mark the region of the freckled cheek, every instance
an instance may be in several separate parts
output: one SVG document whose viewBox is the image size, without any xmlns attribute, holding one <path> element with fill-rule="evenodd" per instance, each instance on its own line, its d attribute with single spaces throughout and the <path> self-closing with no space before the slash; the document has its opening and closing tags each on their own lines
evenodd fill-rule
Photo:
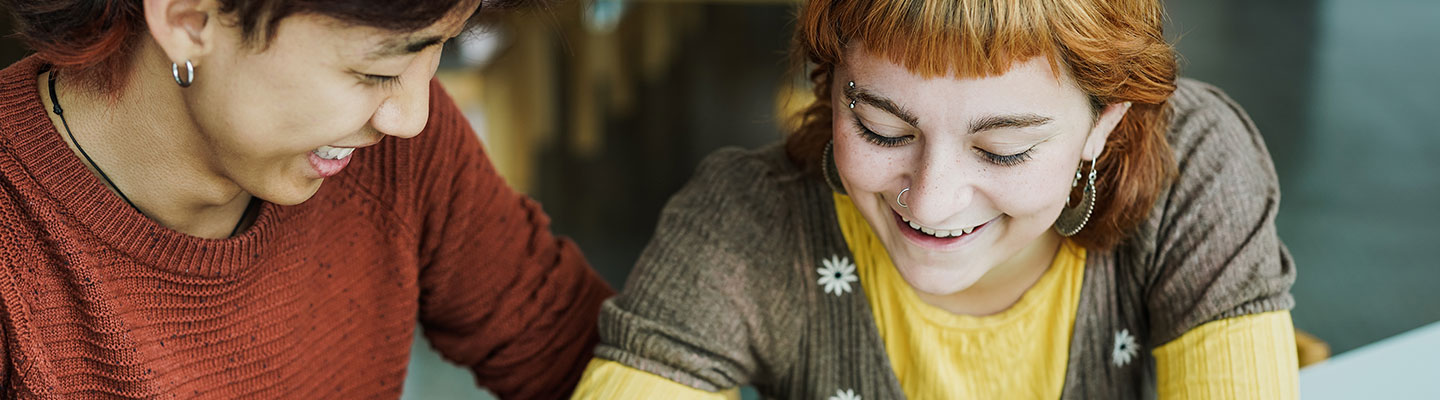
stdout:
<svg viewBox="0 0 1440 400">
<path fill-rule="evenodd" d="M 834 156 L 837 170 L 852 196 L 862 193 L 898 190 L 905 173 L 910 146 L 895 148 L 888 148 L 875 145 L 842 128 L 837 128 L 834 143 Z"/>
<path fill-rule="evenodd" d="M 1068 175 L 1061 169 L 1049 167 L 1004 177 L 996 182 L 996 184 L 985 189 L 990 197 L 994 199 L 1001 212 L 1016 218 L 1033 217 L 1043 217 L 1048 218 L 1063 206 L 1073 172 Z"/>
</svg>

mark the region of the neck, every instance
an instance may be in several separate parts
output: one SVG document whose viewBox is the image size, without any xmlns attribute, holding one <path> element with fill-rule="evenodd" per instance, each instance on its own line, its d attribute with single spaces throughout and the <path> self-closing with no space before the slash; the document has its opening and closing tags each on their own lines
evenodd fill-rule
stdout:
<svg viewBox="0 0 1440 400">
<path fill-rule="evenodd" d="M 124 195 L 145 216 L 168 228 L 194 236 L 209 238 L 227 238 L 240 224 L 252 197 L 205 160 L 212 159 L 203 136 L 189 113 L 182 89 L 171 80 L 168 61 L 152 42 L 143 41 L 132 60 L 126 85 L 113 94 L 99 93 L 83 84 L 78 77 L 65 77 L 63 70 L 57 78 L 56 95 L 64 111 L 64 122 L 55 114 L 50 99 L 48 73 L 38 76 L 42 99 L 57 130 L 97 178 L 101 169 L 112 183 L 111 190 Z M 95 164 L 91 165 L 79 155 L 81 147 Z"/>
<path fill-rule="evenodd" d="M 933 295 L 916 290 L 915 292 L 922 301 L 955 314 L 981 316 L 997 314 L 1008 309 L 1018 302 L 1024 295 L 1044 274 L 1049 268 L 1059 250 L 1063 238 L 1051 230 L 1047 231 L 1014 256 L 990 270 L 971 286 L 962 291 L 945 295 Z"/>
</svg>

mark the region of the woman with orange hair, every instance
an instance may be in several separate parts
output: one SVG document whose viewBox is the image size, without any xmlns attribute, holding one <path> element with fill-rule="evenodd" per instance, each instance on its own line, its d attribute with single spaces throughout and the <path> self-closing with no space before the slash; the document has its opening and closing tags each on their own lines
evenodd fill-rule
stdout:
<svg viewBox="0 0 1440 400">
<path fill-rule="evenodd" d="M 607 302 L 600 317 L 601 342 L 576 398 L 711 398 L 750 384 L 766 397 L 804 399 L 1125 398 L 1294 398 L 1297 391 L 1297 362 L 1289 310 L 1295 268 L 1273 225 L 1279 195 L 1275 172 L 1260 135 L 1241 109 L 1213 86 L 1176 77 L 1175 54 L 1162 38 L 1162 8 L 1155 0 L 810 0 L 800 13 L 795 53 L 809 63 L 816 101 L 803 112 L 801 127 L 782 144 L 756 150 L 721 150 L 703 162 L 691 183 L 670 201 L 623 294 Z"/>
</svg>

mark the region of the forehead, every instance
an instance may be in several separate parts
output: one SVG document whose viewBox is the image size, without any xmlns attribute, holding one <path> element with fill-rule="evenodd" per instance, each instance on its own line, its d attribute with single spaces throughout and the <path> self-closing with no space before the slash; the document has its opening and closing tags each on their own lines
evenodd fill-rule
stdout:
<svg viewBox="0 0 1440 400">
<path fill-rule="evenodd" d="M 921 111 L 928 104 L 935 104 L 946 110 L 978 110 L 996 108 L 1015 108 L 1047 105 L 1058 99 L 1083 98 L 1083 93 L 1067 75 L 1054 70 L 1048 57 L 1038 56 L 1015 62 L 998 75 L 971 77 L 958 77 L 954 74 L 927 77 L 892 61 L 889 57 L 880 56 L 859 45 L 847 50 L 843 64 L 845 79 L 855 81 L 858 86 Z"/>
<path fill-rule="evenodd" d="M 351 57 L 381 58 L 379 56 L 400 55 L 384 53 L 403 53 L 407 46 L 430 39 L 446 40 L 460 34 L 464 29 L 473 9 L 458 6 L 457 9 L 429 26 L 415 31 L 405 32 L 355 24 L 327 16 L 315 14 L 298 14 L 287 17 L 282 20 L 269 47 L 278 47 L 308 52 L 312 55 L 337 55 Z"/>
<path fill-rule="evenodd" d="M 429 26 L 417 31 L 400 33 L 385 31 L 380 33 L 390 35 L 380 42 L 378 51 L 383 52 L 390 50 L 405 50 L 407 46 L 412 46 L 436 39 L 443 41 L 460 35 L 468 25 L 473 13 L 478 12 L 473 6 L 467 4 L 458 7 L 449 14 Z"/>
</svg>

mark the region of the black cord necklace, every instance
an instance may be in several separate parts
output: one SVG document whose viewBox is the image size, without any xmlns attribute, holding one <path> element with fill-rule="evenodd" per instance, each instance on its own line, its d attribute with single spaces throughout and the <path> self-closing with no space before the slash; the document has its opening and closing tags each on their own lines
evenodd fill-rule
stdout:
<svg viewBox="0 0 1440 400">
<path fill-rule="evenodd" d="M 49 94 L 53 107 L 53 112 L 59 117 L 71 142 L 89 164 L 100 176 L 127 204 L 138 212 L 143 213 L 118 187 L 88 154 L 78 142 L 72 132 L 64 115 L 56 93 L 56 79 L 57 71 L 50 69 L 48 78 Z M 255 199 L 252 195 L 249 204 L 229 236 L 234 236 L 245 222 L 255 204 Z"/>
</svg>

